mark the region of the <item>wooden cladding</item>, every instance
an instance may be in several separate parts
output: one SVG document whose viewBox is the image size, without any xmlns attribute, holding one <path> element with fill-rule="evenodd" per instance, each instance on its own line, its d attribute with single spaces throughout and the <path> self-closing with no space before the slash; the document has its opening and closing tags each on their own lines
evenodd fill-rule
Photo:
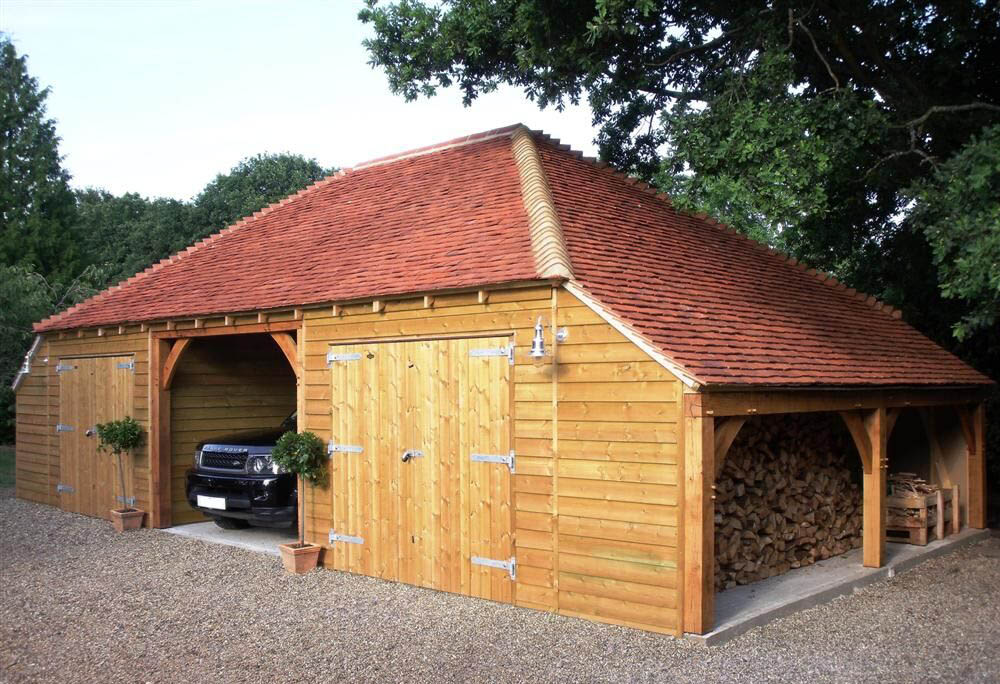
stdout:
<svg viewBox="0 0 1000 684">
<path fill-rule="evenodd" d="M 120 357 L 115 363 L 129 361 L 132 369 L 112 369 L 127 380 L 128 390 L 114 382 L 115 392 L 126 392 L 123 405 L 107 398 L 106 391 L 111 385 L 103 381 L 100 399 L 95 398 L 95 415 L 107 416 L 104 404 L 115 404 L 114 411 L 134 417 L 148 430 L 148 335 L 136 331 L 123 334 L 98 336 L 93 333 L 67 336 L 53 334 L 45 338 L 33 358 L 29 374 L 25 376 L 17 392 L 16 457 L 16 495 L 21 498 L 51 505 L 72 507 L 78 505 L 62 499 L 76 493 L 58 487 L 63 483 L 63 462 L 60 445 L 64 436 L 72 433 L 55 431 L 61 420 L 61 373 L 57 370 L 60 365 L 77 365 L 81 359 L 104 359 Z M 149 510 L 148 456 L 144 448 L 127 459 L 130 495 L 136 497 L 136 507 Z M 82 363 L 111 363 L 87 360 Z M 94 514 L 105 517 L 106 511 Z M 77 466 L 75 461 L 71 468 L 74 472 Z"/>
<path fill-rule="evenodd" d="M 377 576 L 395 576 L 406 581 L 505 601 L 508 586 L 517 605 L 674 634 L 680 633 L 678 413 L 682 386 L 672 375 L 567 291 L 547 287 L 492 291 L 485 299 L 474 293 L 387 302 L 377 314 L 364 304 L 339 306 L 335 317 L 330 310 L 305 311 L 299 358 L 304 364 L 301 406 L 302 427 L 336 443 L 347 441 L 377 452 L 388 471 L 376 473 L 363 454 L 334 453 L 334 478 L 354 480 L 340 510 L 336 495 L 324 490 L 307 492 L 307 537 L 327 548 L 323 564 Z M 511 446 L 516 455 L 515 474 L 503 476 L 504 465 L 470 462 L 457 447 L 428 471 L 440 481 L 420 481 L 439 491 L 444 474 L 473 477 L 472 467 L 489 472 L 489 509 L 491 558 L 503 561 L 507 552 L 493 515 L 509 506 L 512 554 L 516 561 L 516 582 L 510 583 L 502 569 L 454 564 L 458 554 L 473 555 L 471 537 L 465 550 L 460 524 L 479 525 L 458 505 L 449 510 L 441 493 L 431 495 L 432 518 L 424 522 L 424 504 L 409 503 L 395 511 L 411 517 L 405 527 L 438 537 L 431 543 L 438 560 L 412 562 L 404 552 L 390 562 L 384 541 L 369 551 L 364 524 L 374 519 L 365 506 L 384 505 L 372 498 L 375 477 L 404 489 L 410 485 L 398 476 L 403 445 L 372 442 L 379 435 L 399 434 L 400 428 L 370 427 L 388 419 L 377 412 L 351 415 L 348 424 L 370 426 L 352 435 L 337 407 L 349 405 L 343 387 L 361 387 L 359 396 L 394 402 L 396 419 L 419 411 L 460 421 L 471 401 L 482 401 L 486 391 L 453 376 L 455 353 L 443 349 L 498 346 L 514 343 L 514 366 L 505 366 L 511 394 L 503 419 L 511 426 Z M 399 379 L 414 371 L 405 363 L 379 367 L 375 359 L 388 357 L 390 349 L 415 349 L 415 367 L 436 368 L 416 405 Z M 549 354 L 541 360 L 528 356 L 537 318 L 542 317 Z M 327 352 L 363 354 L 364 362 L 327 365 Z M 364 544 L 329 542 L 329 530 L 342 531 L 347 535 L 366 539 Z M 473 359 L 495 370 L 509 361 L 501 357 Z M 471 478 L 468 490 L 462 485 L 447 497 L 466 495 L 473 504 L 475 487 Z M 565 327 L 569 334 L 565 342 L 556 343 L 552 330 Z M 481 573 L 478 589 L 471 573 L 467 586 L 462 572 Z M 366 500 L 355 483 L 369 482 Z M 445 556 L 442 542 L 458 545 Z M 400 522 L 393 522 L 399 549 Z M 449 432 L 439 423 L 437 440 Z M 485 479 L 477 486 L 480 494 L 488 488 Z M 496 454 L 504 453 L 504 444 L 495 444 Z"/>
</svg>

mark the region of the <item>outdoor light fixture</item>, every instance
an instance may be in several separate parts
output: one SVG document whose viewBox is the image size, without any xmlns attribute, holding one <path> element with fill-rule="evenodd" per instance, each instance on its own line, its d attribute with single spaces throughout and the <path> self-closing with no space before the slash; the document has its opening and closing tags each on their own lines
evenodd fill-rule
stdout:
<svg viewBox="0 0 1000 684">
<path fill-rule="evenodd" d="M 539 317 L 536 324 L 530 352 L 531 359 L 543 359 L 547 354 L 545 346 L 543 331 L 543 318 Z M 561 328 L 555 334 L 555 341 L 561 343 L 568 339 L 568 332 L 565 328 Z"/>
</svg>

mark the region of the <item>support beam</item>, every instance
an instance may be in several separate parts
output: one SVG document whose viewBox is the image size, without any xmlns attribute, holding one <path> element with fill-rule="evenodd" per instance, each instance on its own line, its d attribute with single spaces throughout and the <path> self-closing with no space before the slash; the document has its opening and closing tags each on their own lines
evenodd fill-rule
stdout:
<svg viewBox="0 0 1000 684">
<path fill-rule="evenodd" d="M 726 456 L 735 438 L 745 423 L 746 418 L 742 417 L 731 417 L 716 420 L 714 430 L 714 441 L 715 447 L 714 456 L 715 460 L 714 469 L 714 474 L 715 480 L 718 480 L 724 466 Z"/>
<path fill-rule="evenodd" d="M 985 403 L 979 403 L 970 407 L 960 407 L 958 411 L 967 447 L 968 490 L 966 494 L 968 511 L 968 526 L 977 529 L 984 529 L 986 525 L 986 483 L 985 460 Z"/>
<path fill-rule="evenodd" d="M 852 411 L 879 408 L 903 408 L 923 406 L 938 406 L 977 403 L 985 400 L 989 392 L 988 388 L 951 388 L 886 390 L 885 389 L 737 391 L 716 390 L 705 392 L 702 404 L 702 414 L 717 417 L 829 411 Z"/>
<path fill-rule="evenodd" d="M 193 338 L 184 338 L 174 341 L 163 363 L 161 374 L 161 383 L 163 391 L 169 391 L 181 357 L 193 340 Z"/>
<path fill-rule="evenodd" d="M 267 333 L 297 330 L 302 326 L 302 321 L 280 321 L 260 324 L 253 324 L 207 327 L 198 329 L 192 328 L 167 331 L 154 331 L 152 334 L 154 338 L 174 339 L 178 338 L 199 337 L 245 334 Z"/>
<path fill-rule="evenodd" d="M 163 387 L 162 371 L 165 361 L 171 350 L 171 341 L 164 339 L 159 339 L 151 336 L 149 352 L 150 360 L 149 463 L 150 482 L 150 527 L 162 528 L 171 526 L 171 474 L 170 391 Z"/>
<path fill-rule="evenodd" d="M 887 429 L 886 409 L 878 408 L 865 414 L 864 423 L 870 446 L 871 466 L 863 475 L 863 550 L 864 566 L 878 568 L 885 564 L 886 554 L 886 525 L 887 519 L 886 480 L 888 465 L 887 450 Z"/>
<path fill-rule="evenodd" d="M 885 542 L 887 514 L 886 495 L 888 420 L 885 407 L 867 411 L 844 411 L 840 413 L 852 437 L 861 458 L 863 469 L 863 564 L 867 567 L 882 567 L 886 561 Z"/>
<path fill-rule="evenodd" d="M 859 453 L 865 474 L 871 470 L 872 460 L 871 446 L 866 432 L 862 414 L 856 411 L 844 411 L 840 413 Z"/>
<path fill-rule="evenodd" d="M 713 489 L 715 468 L 714 457 L 715 443 L 714 418 L 701 415 L 701 394 L 684 394 L 684 454 L 683 465 L 684 471 L 683 554 L 683 631 L 701 634 L 711 631 L 714 621 L 714 502 Z"/>
<path fill-rule="evenodd" d="M 271 333 L 272 338 L 284 354 L 286 359 L 294 371 L 297 379 L 301 377 L 301 369 L 297 360 L 298 354 L 296 342 L 290 333 Z"/>
</svg>

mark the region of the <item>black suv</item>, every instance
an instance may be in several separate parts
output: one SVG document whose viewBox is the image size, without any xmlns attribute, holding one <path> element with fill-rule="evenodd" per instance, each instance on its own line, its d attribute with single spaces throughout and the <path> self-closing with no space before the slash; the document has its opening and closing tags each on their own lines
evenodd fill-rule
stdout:
<svg viewBox="0 0 1000 684">
<path fill-rule="evenodd" d="M 284 432 L 297 430 L 297 416 L 294 412 L 279 427 L 270 430 L 234 433 L 204 441 L 197 446 L 194 467 L 186 472 L 186 496 L 191 506 L 212 518 L 217 525 L 224 529 L 239 529 L 253 525 L 269 527 L 295 526 L 297 506 L 297 479 L 271 462 L 270 454 L 277 440 Z"/>
</svg>

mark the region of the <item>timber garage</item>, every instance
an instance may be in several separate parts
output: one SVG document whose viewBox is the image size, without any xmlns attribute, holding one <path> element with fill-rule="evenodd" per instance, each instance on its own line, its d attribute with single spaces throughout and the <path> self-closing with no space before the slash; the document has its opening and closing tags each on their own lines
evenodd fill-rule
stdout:
<svg viewBox="0 0 1000 684">
<path fill-rule="evenodd" d="M 712 629 L 717 525 L 725 526 L 740 485 L 724 485 L 717 517 L 715 480 L 754 472 L 754 491 L 778 487 L 774 471 L 797 458 L 794 434 L 817 432 L 807 421 L 820 421 L 841 453 L 803 462 L 789 490 L 817 481 L 831 510 L 815 512 L 813 539 L 843 538 L 852 515 L 867 566 L 885 563 L 886 477 L 900 465 L 959 492 L 961 525 L 984 527 L 983 399 L 992 382 L 906 325 L 894 310 L 704 217 L 682 213 L 662 194 L 519 125 L 365 163 L 320 181 L 37 326 L 38 338 L 18 379 L 17 496 L 89 515 L 103 515 L 115 497 L 112 472 L 81 428 L 106 418 L 132 414 L 147 430 L 146 449 L 132 457 L 129 474 L 148 525 L 162 528 L 196 519 L 178 488 L 197 438 L 238 419 L 245 427 L 297 407 L 300 427 L 329 442 L 330 483 L 305 493 L 307 537 L 325 548 L 320 562 L 328 568 L 674 635 Z M 719 568 L 731 567 L 728 545 Z"/>
</svg>

